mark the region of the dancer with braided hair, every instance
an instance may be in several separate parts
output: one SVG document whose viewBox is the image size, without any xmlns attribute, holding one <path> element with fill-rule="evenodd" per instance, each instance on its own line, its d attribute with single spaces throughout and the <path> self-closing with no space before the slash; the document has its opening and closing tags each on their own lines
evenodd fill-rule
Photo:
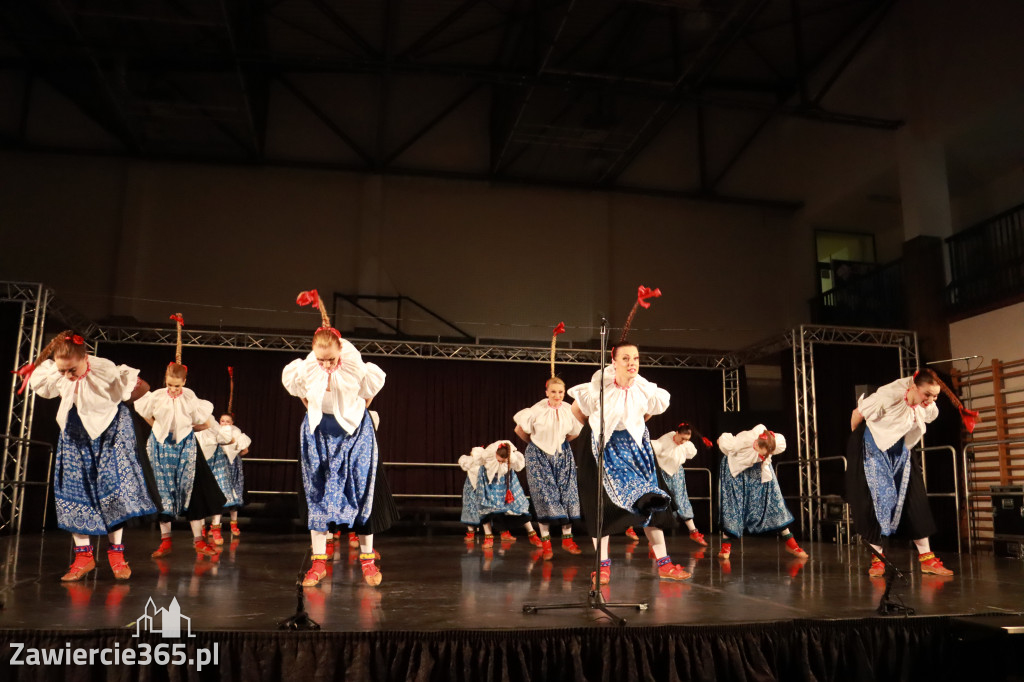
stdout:
<svg viewBox="0 0 1024 682">
<path fill-rule="evenodd" d="M 574 400 L 572 407 L 574 416 L 591 431 L 583 437 L 589 446 L 577 459 L 581 505 L 584 520 L 598 548 L 597 518 L 598 504 L 603 505 L 603 524 L 599 547 L 601 564 L 600 575 L 592 575 L 592 581 L 608 584 L 611 578 L 611 561 L 608 555 L 608 534 L 623 532 L 631 526 L 643 527 L 658 564 L 658 574 L 661 579 L 686 580 L 692 576 L 684 568 L 672 562 L 667 550 L 663 528 L 675 528 L 676 522 L 670 510 L 671 500 L 669 493 L 659 487 L 656 460 L 646 423 L 650 416 L 663 413 L 669 406 L 669 393 L 639 375 L 640 356 L 638 347 L 626 340 L 633 319 L 639 307 L 649 308 L 648 299 L 661 296 L 660 290 L 639 286 L 637 299 L 628 317 L 619 342 L 612 350 L 612 363 L 603 374 L 595 372 L 590 383 L 575 386 L 567 392 Z M 597 467 L 598 439 L 603 427 L 606 438 L 604 445 L 604 470 L 599 472 Z M 595 495 L 598 475 L 603 476 L 604 495 L 601 501 Z M 602 405 L 601 393 L 603 387 L 604 425 L 601 424 Z"/>
<path fill-rule="evenodd" d="M 799 545 L 789 529 L 794 519 L 785 502 L 772 465 L 772 457 L 786 450 L 786 441 L 783 435 L 771 431 L 759 424 L 752 429 L 735 434 L 724 433 L 718 437 L 718 446 L 723 455 L 720 470 L 720 494 L 722 542 L 718 557 L 726 561 L 730 558 L 733 538 L 740 538 L 746 533 L 759 533 L 778 532 L 785 544 L 785 550 L 803 561 L 809 556 Z"/>
<path fill-rule="evenodd" d="M 236 537 L 241 534 L 237 526 L 237 513 L 243 502 L 244 476 L 241 456 L 248 454 L 252 440 L 235 425 L 233 408 L 234 382 L 234 369 L 228 366 L 229 388 L 228 411 L 220 416 L 218 421 L 221 433 L 208 429 L 197 434 L 198 444 L 206 460 L 225 499 L 224 511 L 230 512 L 231 524 L 231 536 Z M 224 545 L 221 525 L 223 512 L 214 513 L 207 531 L 207 542 L 215 547 Z M 221 444 L 218 439 L 223 440 L 222 433 L 231 435 L 231 443 Z"/>
<path fill-rule="evenodd" d="M 529 502 L 516 474 L 527 465 L 524 456 L 508 440 L 499 440 L 485 447 L 474 447 L 469 456 L 460 457 L 460 467 L 467 472 L 467 483 L 464 487 L 463 508 L 463 522 L 470 526 L 474 519 L 482 526 L 485 536 L 482 547 L 486 550 L 494 547 L 494 526 L 501 525 L 500 541 L 506 545 L 516 541 L 509 529 L 513 525 L 523 524 L 532 544 L 539 545 L 539 539 L 529 517 Z"/>
<path fill-rule="evenodd" d="M 672 496 L 675 506 L 675 514 L 684 522 L 691 540 L 702 546 L 708 546 L 704 537 L 695 526 L 693 508 L 687 493 L 683 464 L 698 454 L 698 443 L 704 450 L 712 447 L 713 443 L 698 432 L 693 426 L 686 422 L 682 422 L 672 431 L 666 433 L 656 440 L 652 441 L 652 447 L 657 459 L 663 480 Z"/>
<path fill-rule="evenodd" d="M 177 334 L 175 360 L 169 363 L 165 372 L 164 387 L 148 393 L 135 402 L 136 411 L 153 427 L 146 446 L 161 504 L 160 521 L 161 543 L 151 556 L 158 559 L 172 552 L 172 522 L 178 515 L 185 515 L 192 531 L 194 548 L 198 558 L 215 555 L 217 551 L 207 543 L 203 536 L 204 519 L 222 510 L 225 500 L 205 457 L 197 457 L 196 433 L 209 429 L 219 445 L 233 442 L 230 432 L 222 430 L 213 416 L 213 403 L 198 398 L 192 390 L 185 387 L 188 369 L 182 362 L 182 338 L 183 316 L 179 312 L 169 318 L 176 322 Z"/>
<path fill-rule="evenodd" d="M 72 533 L 75 547 L 73 563 L 60 580 L 67 582 L 79 581 L 96 567 L 90 535 L 108 535 L 108 561 L 116 579 L 127 580 L 131 574 L 121 541 L 124 522 L 131 518 L 154 514 L 157 510 L 147 491 L 136 448 L 136 434 L 126 402 L 134 401 L 150 389 L 136 369 L 88 354 L 83 338 L 70 329 L 56 335 L 33 362 L 17 370 L 23 381 L 19 393 L 29 384 L 37 397 L 61 399 L 56 419 L 61 430 L 58 442 L 54 472 L 54 497 L 59 527 Z"/>
<path fill-rule="evenodd" d="M 882 553 L 881 538 L 893 535 L 904 523 L 917 548 L 921 572 L 945 576 L 954 575 L 930 549 L 929 537 L 937 529 L 929 506 L 919 459 L 912 456 L 911 451 L 921 440 L 927 428 L 939 415 L 935 399 L 943 392 L 959 410 L 966 430 L 972 432 L 979 414 L 965 408 L 957 397 L 931 369 L 923 369 L 908 377 L 902 378 L 883 386 L 870 395 L 860 397 L 851 417 L 851 436 L 848 443 L 847 498 L 858 533 L 878 552 Z M 881 578 L 885 569 L 883 562 L 874 557 L 868 575 Z"/>
<path fill-rule="evenodd" d="M 527 478 L 540 532 L 540 541 L 545 561 L 553 558 L 552 542 L 549 532 L 550 525 L 559 524 L 562 528 L 561 547 L 572 555 L 582 553 L 572 536 L 572 521 L 580 519 L 580 508 L 576 466 L 569 443 L 579 435 L 582 425 L 573 415 L 571 407 L 564 402 L 565 382 L 555 374 L 555 353 L 557 336 L 565 331 L 564 323 L 559 323 L 553 330 L 551 345 L 550 375 L 545 384 L 546 398 L 514 414 L 515 432 L 527 445 L 525 452 Z"/>
<path fill-rule="evenodd" d="M 297 303 L 319 309 L 322 324 L 313 335 L 312 350 L 305 358 L 292 361 L 282 371 L 282 383 L 290 394 L 301 399 L 307 410 L 300 431 L 300 456 L 313 554 L 312 563 L 301 584 L 307 587 L 316 586 L 327 574 L 327 541 L 336 526 L 350 526 L 358 535 L 361 569 L 366 583 L 374 587 L 381 583 L 382 575 L 375 563 L 373 544 L 374 534 L 387 529 L 397 515 L 388 488 L 379 482 L 379 453 L 369 405 L 384 384 L 386 374 L 375 364 L 363 361 L 358 350 L 333 327 L 317 290 L 299 293 Z"/>
</svg>

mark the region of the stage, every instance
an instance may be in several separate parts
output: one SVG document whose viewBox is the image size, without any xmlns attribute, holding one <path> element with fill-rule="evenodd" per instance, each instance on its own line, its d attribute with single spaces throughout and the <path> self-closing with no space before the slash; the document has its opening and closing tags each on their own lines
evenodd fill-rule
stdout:
<svg viewBox="0 0 1024 682">
<path fill-rule="evenodd" d="M 0 619 L 4 642 L 47 642 L 54 646 L 120 642 L 127 647 L 150 598 L 161 609 L 176 598 L 182 615 L 188 617 L 196 644 L 219 642 L 219 665 L 199 672 L 201 679 L 275 679 L 290 672 L 332 669 L 345 679 L 502 679 L 558 679 L 575 670 L 585 679 L 757 678 L 810 679 L 919 678 L 922 667 L 941 679 L 963 661 L 965 642 L 957 616 L 984 622 L 995 614 L 1013 615 L 1024 609 L 1024 562 L 985 555 L 942 555 L 956 577 L 924 576 L 912 568 L 909 549 L 890 554 L 910 580 L 895 589 L 917 616 L 878 618 L 874 612 L 884 583 L 867 576 L 868 559 L 862 552 L 830 544 L 804 546 L 812 555 L 805 562 L 789 556 L 775 538 L 747 538 L 725 563 L 681 535 L 669 539 L 671 556 L 694 574 L 690 582 L 659 581 L 643 541 L 635 545 L 624 537 L 612 539 L 612 583 L 605 590 L 608 601 L 647 602 L 647 610 L 621 609 L 627 627 L 612 626 L 599 612 L 581 609 L 524 614 L 523 605 L 585 601 L 593 555 L 573 556 L 556 547 L 553 561 L 544 561 L 521 533 L 517 543 L 483 551 L 481 535 L 468 547 L 460 536 L 408 537 L 385 535 L 378 539 L 384 583 L 377 589 L 364 585 L 354 551 L 343 542 L 322 585 L 304 590 L 306 611 L 323 628 L 317 633 L 281 633 L 276 624 L 296 611 L 295 579 L 306 556 L 308 539 L 301 534 L 277 535 L 246 532 L 216 557 L 196 560 L 187 531 L 176 531 L 174 553 L 159 561 L 148 556 L 159 540 L 155 531 L 127 530 L 125 541 L 133 575 L 129 582 L 115 583 L 101 551 L 97 568 L 84 582 L 67 584 L 58 581 L 70 560 L 70 538 L 62 532 L 2 538 L 4 607 Z M 29 668 L 10 665 L 10 647 L 5 646 L 3 679 L 35 679 Z"/>
</svg>

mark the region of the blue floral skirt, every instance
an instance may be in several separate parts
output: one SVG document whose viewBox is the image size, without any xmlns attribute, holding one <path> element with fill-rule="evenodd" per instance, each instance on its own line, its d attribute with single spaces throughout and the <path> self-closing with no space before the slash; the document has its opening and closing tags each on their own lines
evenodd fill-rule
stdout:
<svg viewBox="0 0 1024 682">
<path fill-rule="evenodd" d="M 645 429 L 642 445 L 638 445 L 626 430 L 615 431 L 607 441 L 605 450 L 602 509 L 603 522 L 601 532 L 605 535 L 619 534 L 630 527 L 643 527 L 651 525 L 664 529 L 673 527 L 676 523 L 671 512 L 671 497 L 658 483 L 658 469 L 648 433 Z M 597 532 L 597 489 L 598 477 L 596 452 L 598 443 L 589 426 L 585 425 L 579 438 L 585 446 L 575 451 L 578 476 L 578 486 L 583 520 L 588 531 L 593 537 Z"/>
<path fill-rule="evenodd" d="M 790 525 L 794 519 L 786 505 L 774 471 L 772 479 L 767 482 L 761 482 L 761 469 L 760 465 L 747 468 L 734 478 L 731 474 L 727 456 L 721 459 L 720 476 L 721 524 L 722 530 L 735 537 L 740 537 L 746 533 L 766 533 L 780 530 Z"/>
<path fill-rule="evenodd" d="M 172 434 L 168 434 L 164 442 L 159 442 L 151 432 L 148 442 L 148 453 L 152 467 L 163 516 L 174 517 L 181 515 L 187 510 L 191 499 L 196 470 L 197 443 L 193 433 L 189 433 L 181 442 L 174 442 Z"/>
<path fill-rule="evenodd" d="M 86 535 L 104 535 L 131 518 L 157 513 L 157 509 L 147 491 L 142 469 L 138 460 L 135 431 L 128 408 L 122 403 L 111 423 L 97 439 L 91 439 L 79 417 L 76 406 L 71 408 L 65 427 L 59 437 L 54 470 L 54 493 L 59 527 L 70 532 Z"/>
<path fill-rule="evenodd" d="M 308 511 L 308 526 L 310 530 L 327 531 L 330 524 L 348 526 L 368 523 L 374 504 L 374 493 L 378 467 L 378 449 L 371 418 L 368 411 L 364 411 L 363 419 L 354 433 L 348 435 L 332 415 L 324 415 L 315 430 L 310 432 L 308 414 L 304 417 L 301 429 L 300 454 L 303 483 Z"/>
<path fill-rule="evenodd" d="M 676 475 L 670 475 L 663 470 L 660 472 L 662 479 L 666 484 L 675 504 L 675 514 L 684 521 L 693 519 L 694 515 L 693 509 L 687 492 L 684 469 L 682 467 L 677 470 Z"/>
<path fill-rule="evenodd" d="M 464 524 L 470 526 L 476 526 L 481 523 L 480 496 L 478 489 L 474 488 L 467 477 L 464 486 L 462 496 L 462 511 L 460 520 Z"/>
<path fill-rule="evenodd" d="M 533 443 L 529 443 L 525 452 L 527 480 L 531 491 L 531 499 L 537 519 L 543 523 L 566 524 L 580 517 L 580 506 L 576 467 L 571 448 L 566 440 L 557 454 L 548 455 Z"/>
<path fill-rule="evenodd" d="M 479 494 L 480 514 L 482 521 L 486 521 L 491 517 L 523 517 L 523 521 L 528 520 L 529 514 L 529 502 L 516 473 L 512 472 L 511 477 L 495 476 L 494 482 L 488 482 L 486 469 L 482 466 L 479 471 L 479 475 L 477 490 Z M 510 491 L 514 499 L 510 502 L 506 501 L 506 495 Z"/>
<path fill-rule="evenodd" d="M 234 462 L 230 461 L 222 448 L 218 446 L 213 457 L 208 460 L 211 469 L 219 488 L 225 497 L 224 507 L 240 507 L 242 503 L 242 491 L 244 483 L 242 471 L 242 460 L 241 456 L 236 456 Z"/>
</svg>

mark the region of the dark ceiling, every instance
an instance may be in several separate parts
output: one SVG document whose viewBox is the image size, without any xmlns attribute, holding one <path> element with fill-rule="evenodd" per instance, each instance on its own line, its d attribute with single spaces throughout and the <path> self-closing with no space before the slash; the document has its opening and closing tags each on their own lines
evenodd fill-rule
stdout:
<svg viewBox="0 0 1024 682">
<path fill-rule="evenodd" d="M 772 119 L 793 116 L 829 124 L 893 130 L 901 121 L 824 109 L 823 99 L 889 12 L 894 0 L 482 0 L 413 2 L 392 0 L 34 0 L 0 5 L 0 95 L 8 101 L 8 114 L 0 122 L 0 145 L 10 149 L 51 149 L 165 160 L 305 166 L 389 174 L 409 174 L 651 193 L 794 208 L 802 197 L 729 195 L 722 182 Z M 71 142 L 40 140 L 31 134 L 41 106 L 35 88 L 51 88 L 79 109 L 103 133 Z M 676 184 L 631 180 L 628 173 L 639 157 L 659 145 L 682 169 Z M 426 155 L 406 152 L 454 121 L 475 153 L 448 156 L 442 144 Z M 300 128 L 317 128 L 310 143 L 308 152 L 294 139 Z M 669 124 L 683 131 L 671 137 L 662 134 Z"/>
</svg>

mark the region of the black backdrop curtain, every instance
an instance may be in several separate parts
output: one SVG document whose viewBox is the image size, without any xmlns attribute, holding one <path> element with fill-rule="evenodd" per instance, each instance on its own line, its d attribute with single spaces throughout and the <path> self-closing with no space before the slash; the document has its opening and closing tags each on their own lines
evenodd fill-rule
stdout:
<svg viewBox="0 0 1024 682">
<path fill-rule="evenodd" d="M 513 414 L 544 398 L 544 383 L 550 372 L 546 364 L 366 356 L 364 360 L 378 364 L 387 374 L 386 384 L 371 406 L 381 417 L 378 440 L 384 462 L 454 462 L 474 446 L 485 445 L 502 437 L 515 440 Z M 235 377 L 234 411 L 237 425 L 253 439 L 252 457 L 294 460 L 298 455 L 300 425 L 305 411 L 300 401 L 288 395 L 281 384 L 281 369 L 290 361 L 306 354 L 275 351 L 198 348 L 185 347 L 182 359 L 189 369 L 187 384 L 199 397 L 213 402 L 218 415 L 227 409 L 229 382 L 226 367 L 233 366 Z M 641 368 L 642 375 L 670 392 L 672 399 L 668 412 L 650 419 L 649 429 L 655 439 L 682 421 L 690 421 L 714 440 L 713 426 L 721 409 L 721 371 Z M 465 474 L 459 469 L 389 468 L 388 477 L 394 493 L 461 494 Z M 173 358 L 172 347 L 129 344 L 100 344 L 99 356 L 140 369 L 141 375 L 154 389 L 162 386 L 165 367 Z M 302 490 L 297 464 L 254 463 L 246 465 L 246 488 L 250 490 Z M 56 400 L 38 400 L 34 436 L 55 443 L 58 433 L 55 421 Z M 559 373 L 568 386 L 589 381 L 596 366 L 559 366 Z M 695 479 L 691 495 L 707 495 L 703 479 Z M 703 455 L 693 466 L 714 466 L 711 455 Z M 699 523 L 707 514 L 705 504 L 696 504 Z"/>
</svg>

